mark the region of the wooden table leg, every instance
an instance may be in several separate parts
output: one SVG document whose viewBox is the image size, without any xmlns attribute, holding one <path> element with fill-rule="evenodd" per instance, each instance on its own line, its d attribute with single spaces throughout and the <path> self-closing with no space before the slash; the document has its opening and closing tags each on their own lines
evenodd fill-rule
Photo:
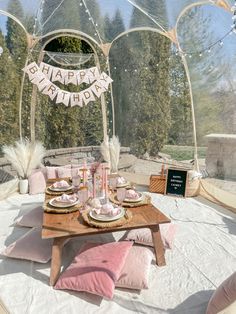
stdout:
<svg viewBox="0 0 236 314">
<path fill-rule="evenodd" d="M 152 237 L 153 241 L 155 254 L 156 258 L 156 264 L 159 266 L 164 266 L 166 265 L 165 258 L 165 254 L 164 256 L 165 251 L 163 245 L 161 237 L 159 225 L 155 225 L 157 226 L 150 227 L 152 233 Z"/>
<path fill-rule="evenodd" d="M 68 238 L 69 237 L 62 237 L 58 238 L 54 238 L 52 250 L 51 268 L 50 275 L 50 286 L 53 286 L 56 282 L 59 276 L 61 269 L 61 263 L 62 251 L 63 247 L 66 242 Z"/>
</svg>

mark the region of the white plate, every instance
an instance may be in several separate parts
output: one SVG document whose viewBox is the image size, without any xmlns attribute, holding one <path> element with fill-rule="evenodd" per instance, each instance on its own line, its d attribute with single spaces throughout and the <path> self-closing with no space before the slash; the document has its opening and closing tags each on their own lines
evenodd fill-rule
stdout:
<svg viewBox="0 0 236 314">
<path fill-rule="evenodd" d="M 126 198 L 123 200 L 126 202 L 128 202 L 132 203 L 139 202 L 143 199 L 143 197 L 142 193 L 138 193 L 139 195 L 140 196 L 136 199 Z"/>
<path fill-rule="evenodd" d="M 59 208 L 66 208 L 71 207 L 79 203 L 79 200 L 78 200 L 73 203 L 60 203 L 56 201 L 55 202 L 56 198 L 54 198 L 50 200 L 49 203 L 51 206 Z"/>
<path fill-rule="evenodd" d="M 121 207 L 120 208 L 120 213 L 115 216 L 110 216 L 102 214 L 97 214 L 92 210 L 90 210 L 89 215 L 89 216 L 95 220 L 100 221 L 106 222 L 111 221 L 117 220 L 121 218 L 125 215 L 125 209 Z"/>
<path fill-rule="evenodd" d="M 52 191 L 58 192 L 62 192 L 70 190 L 74 187 L 71 186 L 67 187 L 55 188 L 51 185 L 50 187 L 49 185 L 49 189 Z"/>
</svg>

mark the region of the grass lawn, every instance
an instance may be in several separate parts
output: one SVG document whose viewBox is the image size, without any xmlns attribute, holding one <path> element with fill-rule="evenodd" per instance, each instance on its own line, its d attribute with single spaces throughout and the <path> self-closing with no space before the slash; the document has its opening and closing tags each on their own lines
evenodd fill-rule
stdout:
<svg viewBox="0 0 236 314">
<path fill-rule="evenodd" d="M 164 153 L 170 155 L 172 159 L 180 161 L 183 160 L 189 160 L 193 159 L 194 155 L 194 147 L 192 146 L 185 146 L 169 145 L 165 145 L 161 151 L 161 153 Z M 206 147 L 198 147 L 198 158 L 205 158 L 206 156 Z"/>
</svg>

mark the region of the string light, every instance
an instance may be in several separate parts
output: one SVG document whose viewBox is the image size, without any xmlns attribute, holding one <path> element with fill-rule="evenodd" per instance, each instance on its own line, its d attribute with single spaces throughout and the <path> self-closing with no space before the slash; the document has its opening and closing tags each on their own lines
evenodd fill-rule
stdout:
<svg viewBox="0 0 236 314">
<path fill-rule="evenodd" d="M 231 8 L 232 13 L 233 11 L 232 21 L 233 19 L 233 24 L 231 25 L 231 29 L 223 36 L 218 40 L 211 44 L 211 45 L 200 51 L 195 51 L 197 52 L 191 51 L 181 51 L 180 53 L 185 56 L 187 56 L 190 58 L 194 55 L 198 55 L 200 58 L 205 51 L 209 53 L 211 52 L 212 48 L 218 45 L 219 45 L 221 48 L 224 44 L 223 40 L 229 35 L 232 35 L 234 32 L 236 35 L 236 0 L 235 3 Z M 216 2 L 213 0 L 209 0 L 213 3 Z M 177 53 L 176 54 L 177 56 Z"/>
<path fill-rule="evenodd" d="M 81 3 L 80 1 L 80 6 L 84 5 L 85 9 L 85 11 L 88 15 L 89 16 L 88 20 L 92 23 L 95 30 L 94 36 L 98 37 L 101 43 L 102 43 L 102 40 L 97 27 L 98 27 L 98 26 L 97 22 L 96 24 L 92 16 L 91 15 L 90 11 L 87 6 L 85 2 L 86 1 L 82 1 Z"/>
</svg>

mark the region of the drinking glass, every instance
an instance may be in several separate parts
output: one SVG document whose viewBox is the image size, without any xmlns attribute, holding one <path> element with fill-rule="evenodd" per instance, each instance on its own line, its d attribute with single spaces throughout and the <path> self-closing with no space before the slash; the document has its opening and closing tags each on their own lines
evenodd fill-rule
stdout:
<svg viewBox="0 0 236 314">
<path fill-rule="evenodd" d="M 78 191 L 77 193 L 79 200 L 80 201 L 82 205 L 82 209 L 85 209 L 85 205 L 89 197 L 88 192 L 88 188 L 86 187 L 81 187 Z"/>
<path fill-rule="evenodd" d="M 124 188 L 118 188 L 117 191 L 117 199 L 119 202 L 119 206 L 121 206 L 125 198 L 126 194 L 126 189 Z"/>
<path fill-rule="evenodd" d="M 78 167 L 71 167 L 71 168 L 72 184 L 74 188 L 74 190 L 75 194 L 78 190 L 81 182 L 81 178 L 79 174 L 79 170 Z"/>
<path fill-rule="evenodd" d="M 115 176 L 114 178 L 110 178 L 109 181 L 109 186 L 112 191 L 113 194 L 114 192 L 114 191 L 117 186 L 117 179 Z"/>
</svg>

